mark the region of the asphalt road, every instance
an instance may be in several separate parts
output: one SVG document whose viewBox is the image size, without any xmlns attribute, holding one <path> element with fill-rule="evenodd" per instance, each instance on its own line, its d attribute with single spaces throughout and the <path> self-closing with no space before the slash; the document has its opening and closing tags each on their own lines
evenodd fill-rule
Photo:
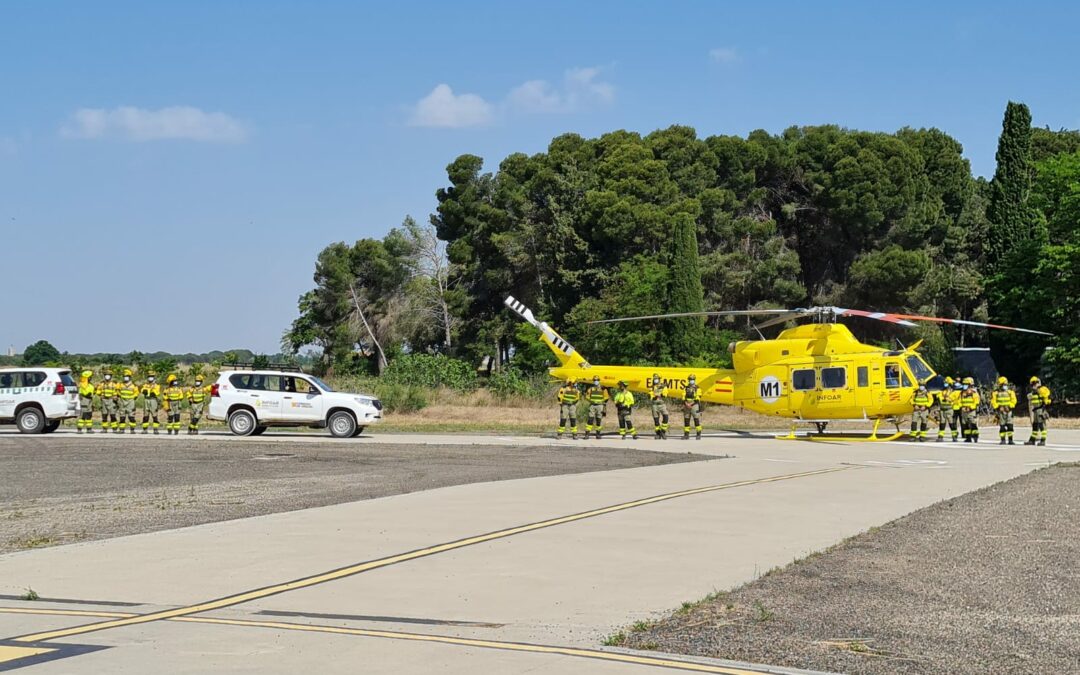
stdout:
<svg viewBox="0 0 1080 675">
<path fill-rule="evenodd" d="M 598 445 L 580 447 L 540 446 L 344 443 L 330 439 L 307 437 L 301 442 L 289 442 L 290 438 L 240 439 L 227 436 L 159 437 L 57 434 L 49 437 L 3 434 L 0 443 L 0 553 L 125 535 L 387 496 L 461 484 L 657 465 L 711 458 L 683 453 L 662 453 Z"/>
</svg>

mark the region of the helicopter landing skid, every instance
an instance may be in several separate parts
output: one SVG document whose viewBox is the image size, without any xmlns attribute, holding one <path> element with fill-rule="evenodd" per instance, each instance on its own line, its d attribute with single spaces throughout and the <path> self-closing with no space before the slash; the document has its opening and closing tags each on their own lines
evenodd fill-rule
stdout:
<svg viewBox="0 0 1080 675">
<path fill-rule="evenodd" d="M 800 435 L 796 435 L 796 423 L 792 424 L 791 429 L 787 435 L 775 436 L 780 440 L 838 441 L 857 442 L 885 442 L 897 440 L 907 435 L 899 429 L 899 425 L 895 420 L 891 420 L 896 426 L 896 432 L 883 435 L 878 434 L 879 429 L 882 419 L 874 419 L 874 429 L 868 433 L 852 431 L 834 432 L 826 432 L 828 421 L 814 421 L 817 432 L 810 432 Z"/>
</svg>

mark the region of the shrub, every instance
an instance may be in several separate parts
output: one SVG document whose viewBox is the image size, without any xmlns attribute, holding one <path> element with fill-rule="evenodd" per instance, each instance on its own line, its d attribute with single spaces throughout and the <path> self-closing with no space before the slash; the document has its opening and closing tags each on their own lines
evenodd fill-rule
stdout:
<svg viewBox="0 0 1080 675">
<path fill-rule="evenodd" d="M 510 367 L 500 371 L 493 372 L 488 381 L 488 389 L 498 398 L 509 398 L 515 396 L 542 399 L 550 395 L 551 385 L 547 375 L 527 376 L 519 369 L 515 367 Z"/>
<path fill-rule="evenodd" d="M 434 388 L 442 386 L 459 391 L 468 391 L 477 387 L 477 377 L 475 372 L 467 362 L 442 355 L 417 353 L 402 355 L 391 361 L 380 378 L 383 382 L 414 387 L 423 387 Z"/>
<path fill-rule="evenodd" d="M 383 405 L 385 411 L 389 413 L 400 413 L 415 412 L 428 406 L 428 399 L 425 391 L 422 387 L 383 382 L 379 382 L 375 389 L 376 394 Z"/>
</svg>

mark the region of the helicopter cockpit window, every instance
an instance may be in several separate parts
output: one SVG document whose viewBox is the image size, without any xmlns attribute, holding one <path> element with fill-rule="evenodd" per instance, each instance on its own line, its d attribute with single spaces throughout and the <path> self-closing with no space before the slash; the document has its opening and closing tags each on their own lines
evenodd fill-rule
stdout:
<svg viewBox="0 0 1080 675">
<path fill-rule="evenodd" d="M 811 390 L 815 388 L 816 384 L 816 372 L 812 369 L 805 369 L 803 370 L 796 370 L 792 372 L 792 386 L 795 391 L 802 391 Z"/>
<path fill-rule="evenodd" d="M 821 372 L 822 386 L 823 389 L 838 389 L 846 387 L 846 368 L 842 367 L 832 367 L 830 368 L 823 368 Z"/>
<path fill-rule="evenodd" d="M 924 382 L 934 375 L 933 371 L 924 363 L 922 359 L 915 355 L 907 356 L 906 362 L 912 373 L 918 382 Z"/>
<path fill-rule="evenodd" d="M 890 363 L 885 365 L 885 383 L 887 388 L 899 388 L 901 372 L 899 365 L 894 363 Z"/>
</svg>

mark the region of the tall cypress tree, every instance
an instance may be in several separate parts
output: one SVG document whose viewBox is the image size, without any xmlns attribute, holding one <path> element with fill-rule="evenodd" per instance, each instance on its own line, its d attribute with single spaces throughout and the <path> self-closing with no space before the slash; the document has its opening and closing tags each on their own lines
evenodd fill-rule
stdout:
<svg viewBox="0 0 1080 675">
<path fill-rule="evenodd" d="M 687 214 L 678 214 L 675 218 L 671 236 L 670 261 L 671 278 L 668 311 L 672 313 L 701 312 L 704 306 L 696 226 L 693 218 Z M 685 362 L 700 355 L 704 340 L 704 320 L 701 316 L 672 319 L 669 327 L 672 355 L 676 361 Z"/>
<path fill-rule="evenodd" d="M 990 188 L 991 193 L 988 214 L 990 228 L 986 251 L 987 268 L 994 273 L 1012 248 L 1033 237 L 1039 216 L 1029 205 L 1033 176 L 1033 168 L 1031 160 L 1031 112 L 1025 104 L 1010 101 L 1006 108 L 996 156 L 997 166 Z"/>
<path fill-rule="evenodd" d="M 1045 227 L 1040 213 L 1029 204 L 1034 172 L 1031 156 L 1031 114 L 1026 104 L 1011 102 L 1007 104 L 996 156 L 997 166 L 990 188 L 990 203 L 988 209 L 989 230 L 985 254 L 988 314 L 991 322 L 1023 326 L 1028 316 L 1023 310 L 1026 303 L 1027 276 L 1037 260 L 1045 235 Z M 1014 382 L 1023 382 L 1038 370 L 1045 341 L 1031 336 L 990 330 L 991 353 L 1000 372 Z"/>
</svg>

